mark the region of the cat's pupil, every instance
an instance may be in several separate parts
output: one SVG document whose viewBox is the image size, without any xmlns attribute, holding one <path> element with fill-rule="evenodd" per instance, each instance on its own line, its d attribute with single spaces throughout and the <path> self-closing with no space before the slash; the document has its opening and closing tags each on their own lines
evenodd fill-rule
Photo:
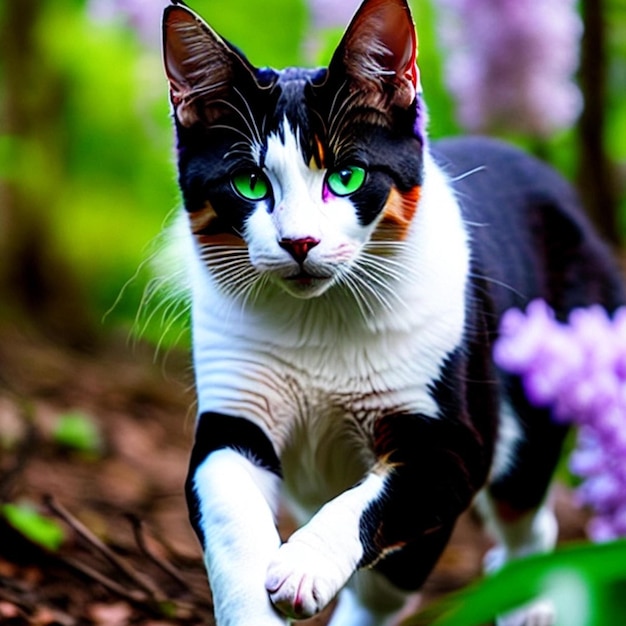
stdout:
<svg viewBox="0 0 626 626">
<path fill-rule="evenodd" d="M 353 171 L 350 169 L 346 169 L 342 170 L 338 173 L 342 184 L 346 186 L 348 186 L 350 182 L 353 175 Z"/>
<path fill-rule="evenodd" d="M 266 199 L 270 193 L 270 185 L 267 179 L 262 172 L 250 171 L 244 171 L 235 174 L 231 179 L 233 187 L 238 194 L 245 199 L 255 201 Z"/>
<path fill-rule="evenodd" d="M 333 194 L 340 196 L 346 196 L 351 194 L 358 190 L 364 184 L 366 173 L 364 168 L 357 166 L 348 166 L 329 173 L 327 180 L 328 187 Z"/>
<path fill-rule="evenodd" d="M 250 175 L 249 184 L 250 190 L 254 192 L 260 179 L 258 175 L 254 173 L 253 173 L 251 174 Z"/>
</svg>

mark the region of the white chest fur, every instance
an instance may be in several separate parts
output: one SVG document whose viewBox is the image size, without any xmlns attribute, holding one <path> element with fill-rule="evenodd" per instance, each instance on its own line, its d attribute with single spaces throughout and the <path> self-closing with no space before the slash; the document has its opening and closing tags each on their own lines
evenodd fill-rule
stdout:
<svg viewBox="0 0 626 626">
<path fill-rule="evenodd" d="M 301 300 L 279 290 L 243 308 L 234 304 L 213 284 L 209 272 L 195 256 L 192 276 L 194 356 L 199 412 L 212 411 L 250 419 L 268 433 L 283 463 L 286 477 L 293 464 L 293 475 L 304 475 L 312 493 L 300 495 L 311 506 L 346 487 L 345 481 L 353 480 L 371 464 L 362 442 L 371 438 L 373 421 L 380 415 L 398 412 L 419 412 L 437 419 L 437 407 L 430 393 L 430 385 L 436 380 L 445 357 L 461 342 L 465 319 L 465 294 L 469 261 L 469 246 L 458 206 L 442 171 L 426 156 L 425 177 L 420 203 L 405 245 L 394 260 L 404 267 L 402 275 L 394 279 L 392 298 L 387 298 L 387 306 L 374 301 L 371 311 L 362 311 L 338 285 L 317 298 Z M 340 457 L 343 477 L 335 478 L 334 468 Z"/>
</svg>

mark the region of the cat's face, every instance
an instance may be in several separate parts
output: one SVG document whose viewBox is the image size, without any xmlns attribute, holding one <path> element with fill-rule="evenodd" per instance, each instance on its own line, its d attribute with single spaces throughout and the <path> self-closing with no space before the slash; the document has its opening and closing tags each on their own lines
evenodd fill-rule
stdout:
<svg viewBox="0 0 626 626">
<path fill-rule="evenodd" d="M 405 0 L 366 0 L 352 21 L 327 70 L 258 70 L 186 7 L 169 6 L 164 17 L 164 53 L 178 135 L 180 185 L 200 254 L 215 280 L 227 293 L 246 297 L 270 281 L 294 296 L 307 299 L 321 294 L 337 283 L 357 291 L 365 276 L 379 273 L 382 257 L 389 257 L 407 236 L 418 203 L 422 171 L 423 122 L 416 65 L 416 37 Z"/>
</svg>

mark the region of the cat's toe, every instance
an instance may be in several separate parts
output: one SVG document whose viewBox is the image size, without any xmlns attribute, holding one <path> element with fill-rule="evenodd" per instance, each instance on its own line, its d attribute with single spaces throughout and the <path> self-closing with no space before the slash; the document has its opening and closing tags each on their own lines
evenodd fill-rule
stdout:
<svg viewBox="0 0 626 626">
<path fill-rule="evenodd" d="M 311 581 L 307 579 L 307 575 L 297 576 L 292 575 L 282 580 L 274 579 L 270 579 L 267 585 L 267 589 L 274 606 L 286 616 L 295 619 L 303 619 L 312 616 L 321 609 L 315 590 L 311 585 Z"/>
<path fill-rule="evenodd" d="M 266 588 L 275 607 L 288 617 L 298 619 L 303 619 L 313 616 L 321 610 L 332 600 L 342 583 L 334 580 L 338 577 L 333 575 L 333 567 L 321 556 L 305 545 L 285 543 L 279 550 L 277 556 L 269 566 L 266 579 Z"/>
</svg>

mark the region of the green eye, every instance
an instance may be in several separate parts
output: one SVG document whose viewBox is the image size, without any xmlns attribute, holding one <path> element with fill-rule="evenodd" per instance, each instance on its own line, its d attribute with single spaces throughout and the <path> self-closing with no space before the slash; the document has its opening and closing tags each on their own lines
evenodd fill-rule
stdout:
<svg viewBox="0 0 626 626">
<path fill-rule="evenodd" d="M 259 201 L 267 198 L 270 194 L 270 184 L 267 178 L 261 171 L 255 170 L 246 170 L 235 173 L 232 177 L 232 185 L 236 192 L 246 200 Z"/>
<path fill-rule="evenodd" d="M 347 166 L 328 174 L 327 181 L 327 185 L 331 192 L 338 196 L 344 196 L 349 195 L 357 191 L 365 183 L 366 171 L 364 168 L 357 166 Z"/>
</svg>

